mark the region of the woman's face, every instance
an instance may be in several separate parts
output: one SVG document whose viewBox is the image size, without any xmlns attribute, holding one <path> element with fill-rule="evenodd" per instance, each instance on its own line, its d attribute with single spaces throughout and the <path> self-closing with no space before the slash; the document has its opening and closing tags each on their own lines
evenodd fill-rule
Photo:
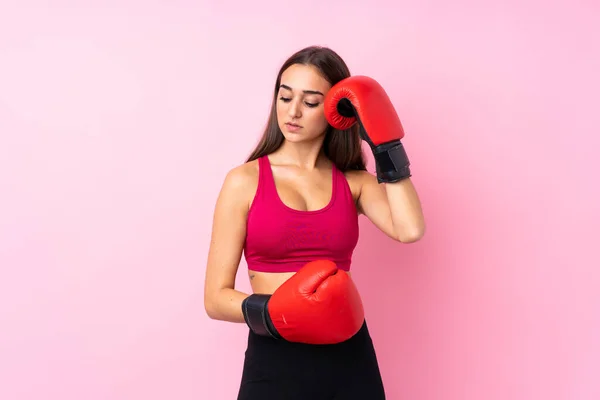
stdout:
<svg viewBox="0 0 600 400">
<path fill-rule="evenodd" d="M 277 112 L 278 124 L 283 134 L 287 140 L 295 142 L 311 140 L 316 138 L 325 133 L 328 123 L 325 117 L 323 105 L 324 97 L 331 86 L 319 73 L 314 67 L 296 64 L 291 66 L 283 72 L 277 98 Z"/>
</svg>

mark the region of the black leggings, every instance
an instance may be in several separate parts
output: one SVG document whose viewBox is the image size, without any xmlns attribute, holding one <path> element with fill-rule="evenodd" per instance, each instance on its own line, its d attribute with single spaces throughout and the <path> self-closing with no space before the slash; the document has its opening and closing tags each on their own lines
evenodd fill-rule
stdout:
<svg viewBox="0 0 600 400">
<path fill-rule="evenodd" d="M 350 339 L 342 343 L 333 345 L 314 345 L 286 342 L 256 335 L 250 331 L 238 397 L 237 400 L 286 400 L 305 399 L 318 400 L 350 400 L 354 399 L 367 400 L 385 400 L 385 395 L 382 380 L 373 344 L 365 321 L 359 332 Z"/>
</svg>

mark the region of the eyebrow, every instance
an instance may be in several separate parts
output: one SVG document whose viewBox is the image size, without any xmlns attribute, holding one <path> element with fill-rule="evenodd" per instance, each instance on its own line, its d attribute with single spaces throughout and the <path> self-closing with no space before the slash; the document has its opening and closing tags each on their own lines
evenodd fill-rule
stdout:
<svg viewBox="0 0 600 400">
<path fill-rule="evenodd" d="M 312 90 L 303 90 L 303 93 L 308 94 L 312 94 L 324 96 L 320 91 Z M 282 84 L 281 83 L 280 88 L 283 88 L 292 91 L 292 88 L 284 84 Z"/>
</svg>

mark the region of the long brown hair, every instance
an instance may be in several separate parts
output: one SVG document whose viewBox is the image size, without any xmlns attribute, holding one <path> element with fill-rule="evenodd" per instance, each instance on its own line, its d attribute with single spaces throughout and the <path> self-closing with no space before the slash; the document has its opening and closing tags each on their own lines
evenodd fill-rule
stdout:
<svg viewBox="0 0 600 400">
<path fill-rule="evenodd" d="M 350 76 L 349 68 L 340 56 L 329 48 L 320 46 L 311 46 L 300 50 L 292 55 L 284 62 L 277 76 L 274 89 L 273 99 L 267 124 L 262 136 L 257 145 L 245 162 L 248 162 L 273 152 L 279 148 L 284 141 L 284 137 L 278 125 L 276 108 L 277 96 L 283 72 L 292 65 L 297 64 L 310 65 L 318 69 L 322 75 L 332 86 L 341 80 Z M 366 170 L 365 162 L 361 147 L 362 141 L 359 135 L 357 124 L 347 130 L 338 130 L 329 125 L 326 132 L 323 147 L 324 153 L 336 166 L 340 171 L 355 170 Z"/>
</svg>

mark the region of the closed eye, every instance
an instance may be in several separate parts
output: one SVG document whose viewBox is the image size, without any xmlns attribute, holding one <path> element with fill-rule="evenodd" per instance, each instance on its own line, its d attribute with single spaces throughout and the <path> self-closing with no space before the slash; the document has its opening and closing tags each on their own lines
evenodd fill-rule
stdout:
<svg viewBox="0 0 600 400">
<path fill-rule="evenodd" d="M 318 103 L 314 103 L 304 102 L 307 106 L 313 108 L 318 106 L 320 104 Z M 292 99 L 281 96 L 283 97 L 279 97 L 281 98 L 279 99 L 285 103 L 287 103 L 291 101 L 291 100 Z"/>
</svg>

